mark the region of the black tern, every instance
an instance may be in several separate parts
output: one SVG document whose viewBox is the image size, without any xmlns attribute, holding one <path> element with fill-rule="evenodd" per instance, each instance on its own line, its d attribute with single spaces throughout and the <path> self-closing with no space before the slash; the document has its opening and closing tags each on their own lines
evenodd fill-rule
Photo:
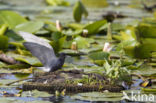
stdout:
<svg viewBox="0 0 156 103">
<path fill-rule="evenodd" d="M 32 54 L 32 55 L 36 57 L 40 60 L 44 67 L 39 67 L 39 69 L 41 69 L 46 72 L 53 72 L 57 70 L 62 68 L 63 65 L 65 60 L 65 55 L 66 57 L 65 53 L 60 53 L 59 57 L 56 57 L 56 56 L 52 47 L 48 42 L 48 40 L 40 38 L 30 33 L 25 32 L 21 31 L 18 32 L 18 33 L 26 42 L 23 43 L 23 44 Z"/>
</svg>

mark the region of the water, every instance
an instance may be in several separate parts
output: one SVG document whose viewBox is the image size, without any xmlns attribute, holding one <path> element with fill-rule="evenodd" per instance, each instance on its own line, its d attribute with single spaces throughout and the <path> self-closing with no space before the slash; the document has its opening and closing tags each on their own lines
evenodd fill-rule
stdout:
<svg viewBox="0 0 156 103">
<path fill-rule="evenodd" d="M 72 7 L 75 1 L 77 0 L 67 0 L 70 1 L 72 6 L 68 7 L 56 7 L 46 6 L 46 4 L 41 0 L 1 0 L 0 9 L 1 10 L 13 10 L 18 12 L 25 16 L 27 16 L 31 19 L 48 20 L 55 21 L 58 19 L 62 22 L 72 22 L 74 21 L 72 15 Z M 125 25 L 135 22 L 135 20 L 141 20 L 142 17 L 150 17 L 154 14 L 147 12 L 139 7 L 137 8 L 131 8 L 128 6 L 138 6 L 137 1 L 139 0 L 115 0 L 119 2 L 115 3 L 114 0 L 108 0 L 109 7 L 105 2 L 105 0 L 104 1 L 100 0 L 96 0 L 96 6 L 95 4 L 94 6 L 95 0 L 83 0 L 84 4 L 89 8 L 87 8 L 89 12 L 89 16 L 86 20 L 84 17 L 82 22 L 84 22 L 93 21 L 102 19 L 102 15 L 108 12 L 109 11 L 114 11 L 119 12 L 128 17 L 121 19 L 117 19 L 113 22 L 117 23 L 121 23 Z M 75 94 L 67 94 L 67 95 L 63 97 L 64 96 L 57 97 L 53 95 L 55 94 L 48 94 L 50 95 L 43 97 L 39 97 L 41 96 L 35 97 L 31 95 L 34 95 L 30 92 L 25 92 L 21 93 L 26 95 L 25 96 L 17 97 L 16 96 L 10 97 L 2 97 L 4 96 L 1 92 L 5 91 L 10 94 L 17 94 L 21 91 L 21 86 L 19 85 L 14 84 L 14 85 L 8 87 L 3 85 L 4 84 L 27 77 L 31 77 L 34 75 L 30 75 L 26 74 L 25 77 L 22 77 L 17 74 L 15 74 L 7 73 L 0 77 L 0 83 L 2 83 L 2 85 L 0 85 L 0 103 L 8 102 L 19 103 L 27 103 L 31 102 L 42 103 L 52 103 L 50 102 L 57 103 L 84 103 L 90 103 L 90 101 L 85 100 L 78 100 L 70 97 L 73 95 L 77 95 Z M 126 103 L 126 101 L 120 101 L 118 102 L 125 103 Z M 138 83 L 137 83 L 133 85 L 135 88 Z M 102 102 L 92 102 L 95 103 L 104 103 Z M 41 95 L 45 92 L 41 92 L 40 91 Z M 111 100 L 112 98 L 108 99 Z M 106 6 L 108 7 L 103 7 Z M 94 8 L 97 7 L 99 8 Z"/>
</svg>

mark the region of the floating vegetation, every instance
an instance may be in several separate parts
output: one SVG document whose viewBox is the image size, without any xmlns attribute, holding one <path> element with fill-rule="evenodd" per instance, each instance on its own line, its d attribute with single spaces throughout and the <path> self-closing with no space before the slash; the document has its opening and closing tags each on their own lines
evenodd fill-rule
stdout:
<svg viewBox="0 0 156 103">
<path fill-rule="evenodd" d="M 122 101 L 122 96 L 126 95 L 121 92 L 125 89 L 130 91 L 138 89 L 145 93 L 152 93 L 152 95 L 156 92 L 155 88 L 156 68 L 156 24 L 155 1 L 151 0 L 147 2 L 132 0 L 119 0 L 115 1 L 111 0 L 48 0 L 21 0 L 17 2 L 16 0 L 8 1 L 10 0 L 0 0 L 0 25 L 0 67 L 1 71 L 0 76 L 0 103 L 1 101 L 2 97 L 23 98 L 21 94 L 28 93 L 29 95 L 29 91 L 36 89 L 36 94 L 49 92 L 56 95 L 48 95 L 44 97 L 40 96 L 34 97 L 32 95 L 23 97 L 28 98 L 32 101 L 38 99 L 38 101 L 53 101 L 62 102 L 63 98 L 70 93 L 74 93 L 73 100 L 97 101 Z M 43 64 L 26 49 L 22 43 L 27 42 L 17 33 L 21 31 L 30 33 L 36 37 L 42 38 L 54 51 L 57 57 L 64 52 L 66 55 L 65 62 L 61 69 L 54 72 L 42 72 L 40 68 Z M 45 58 L 53 59 L 50 55 Z M 31 37 L 27 35 L 28 39 L 32 39 Z M 26 2 L 30 2 L 28 6 Z M 52 64 L 51 62 L 46 64 Z M 5 99 L 9 101 L 11 99 Z M 123 102 L 127 102 L 125 99 Z M 13 92 L 9 91 L 13 90 Z M 115 92 L 117 93 L 110 93 Z"/>
<path fill-rule="evenodd" d="M 61 91 L 65 89 L 68 93 L 75 92 L 80 92 L 97 91 L 102 91 L 107 90 L 113 92 L 118 92 L 124 89 L 122 86 L 117 86 L 109 84 L 109 83 L 106 79 L 106 78 L 100 75 L 92 73 L 85 73 L 81 71 L 75 70 L 72 70 L 68 71 L 59 71 L 52 73 L 40 73 L 35 75 L 38 77 L 36 77 L 27 83 L 24 83 L 23 85 L 23 89 L 26 90 L 32 90 L 36 89 L 38 90 L 51 92 L 55 92 L 56 90 Z"/>
</svg>

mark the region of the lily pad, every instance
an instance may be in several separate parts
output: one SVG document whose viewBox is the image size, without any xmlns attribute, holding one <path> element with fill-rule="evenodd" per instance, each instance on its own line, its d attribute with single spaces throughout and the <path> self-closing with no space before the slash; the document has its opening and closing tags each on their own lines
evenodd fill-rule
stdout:
<svg viewBox="0 0 156 103">
<path fill-rule="evenodd" d="M 28 21 L 30 22 L 23 23 L 16 26 L 15 29 L 17 31 L 22 31 L 31 33 L 35 33 L 36 32 L 42 28 L 44 24 L 42 21 Z"/>
<path fill-rule="evenodd" d="M 88 26 L 86 26 L 83 28 L 88 30 L 88 34 L 95 34 L 99 32 L 100 28 L 106 24 L 108 22 L 105 20 L 99 20 L 101 21 L 97 21 L 87 25 Z"/>
<path fill-rule="evenodd" d="M 105 93 L 97 92 L 90 92 L 88 93 L 80 93 L 73 96 L 72 95 L 72 99 L 76 99 L 88 101 L 121 101 L 122 99 L 123 94 L 121 93 L 115 93 L 105 92 L 107 93 L 103 92 Z"/>
<path fill-rule="evenodd" d="M 5 11 L 0 11 L 0 21 L 1 19 L 0 24 L 6 24 L 10 27 L 8 28 L 14 29 L 17 25 L 28 21 L 23 17 L 18 14 L 18 13 L 11 11 L 3 10 Z"/>
<path fill-rule="evenodd" d="M 64 0 L 46 0 L 46 1 L 49 5 L 56 6 L 69 6 L 70 4 L 70 3 Z"/>
<path fill-rule="evenodd" d="M 137 28 L 138 32 L 138 36 L 142 38 L 156 38 L 156 26 L 154 26 L 146 24 L 140 24 Z"/>
<path fill-rule="evenodd" d="M 79 36 L 74 39 L 74 40 L 77 44 L 78 48 L 86 48 L 90 47 L 90 43 L 94 42 L 94 40 L 90 38 L 86 38 Z"/>
<path fill-rule="evenodd" d="M 101 51 L 99 52 L 94 52 L 89 54 L 89 57 L 93 60 L 103 60 L 108 59 L 109 55 L 109 53 Z"/>
<path fill-rule="evenodd" d="M 7 55 L 14 58 L 15 60 L 23 62 L 33 66 L 42 66 L 41 62 L 36 58 L 35 57 L 25 56 L 13 53 L 9 52 L 8 54 L 7 52 Z"/>
<path fill-rule="evenodd" d="M 36 98 L 39 97 L 48 97 L 53 96 L 53 95 L 46 92 L 42 92 L 37 90 L 32 90 L 34 91 L 29 92 L 31 91 L 26 91 L 22 93 L 22 97 L 27 97 L 31 95 Z"/>
</svg>

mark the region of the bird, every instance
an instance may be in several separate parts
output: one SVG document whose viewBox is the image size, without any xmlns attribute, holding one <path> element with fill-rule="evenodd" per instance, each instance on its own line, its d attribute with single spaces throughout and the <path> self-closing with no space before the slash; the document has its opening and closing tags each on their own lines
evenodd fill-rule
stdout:
<svg viewBox="0 0 156 103">
<path fill-rule="evenodd" d="M 40 69 L 44 71 L 45 72 L 53 72 L 59 69 L 61 69 L 65 61 L 66 54 L 64 53 L 60 53 L 59 57 L 56 56 L 52 46 L 48 43 L 48 40 L 38 37 L 30 33 L 22 31 L 18 31 L 17 33 L 26 41 L 23 44 L 25 48 L 29 50 L 33 56 L 37 57 L 41 63 L 42 63 L 44 67 L 38 67 L 38 69 Z"/>
</svg>

